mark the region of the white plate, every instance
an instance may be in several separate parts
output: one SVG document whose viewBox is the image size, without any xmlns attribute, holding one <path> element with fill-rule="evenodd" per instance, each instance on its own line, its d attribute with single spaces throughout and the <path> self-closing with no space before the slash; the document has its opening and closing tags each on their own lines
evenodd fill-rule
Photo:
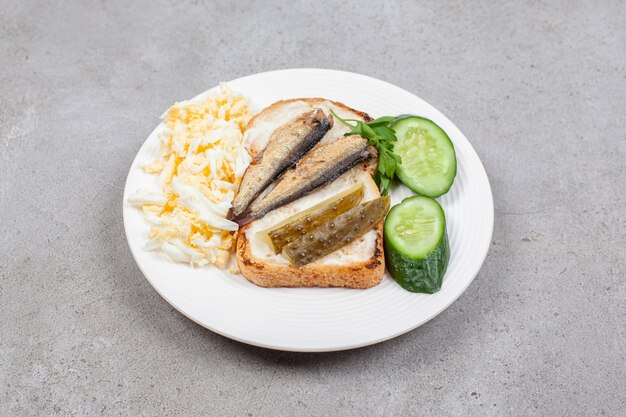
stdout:
<svg viewBox="0 0 626 417">
<path fill-rule="evenodd" d="M 450 192 L 438 200 L 445 210 L 451 251 L 451 259 L 440 291 L 434 295 L 416 294 L 405 291 L 387 275 L 379 285 L 368 290 L 301 288 L 265 289 L 252 284 L 240 275 L 235 276 L 213 267 L 195 269 L 187 265 L 170 262 L 162 255 L 142 250 L 147 238 L 148 228 L 140 211 L 127 203 L 128 195 L 142 187 L 156 187 L 156 176 L 145 174 L 139 165 L 155 158 L 159 145 L 155 129 L 140 149 L 131 167 L 125 186 L 123 208 L 125 230 L 131 250 L 141 270 L 159 294 L 180 312 L 204 327 L 227 337 L 257 346 L 290 351 L 331 351 L 355 348 L 387 340 L 414 329 L 439 314 L 462 294 L 472 281 L 482 265 L 490 245 L 493 227 L 493 201 L 489 182 L 481 161 L 467 139 L 455 125 L 436 109 L 413 94 L 386 82 L 362 75 L 334 70 L 306 69 L 292 69 L 252 75 L 227 82 L 231 88 L 248 96 L 255 110 L 259 110 L 280 99 L 303 97 L 323 97 L 344 103 L 373 117 L 411 113 L 431 119 L 444 129 L 454 143 L 458 160 L 458 173 Z M 400 186 L 392 192 L 392 205 L 413 194 L 406 187 Z M 212 94 L 217 87 L 199 95 Z"/>
</svg>

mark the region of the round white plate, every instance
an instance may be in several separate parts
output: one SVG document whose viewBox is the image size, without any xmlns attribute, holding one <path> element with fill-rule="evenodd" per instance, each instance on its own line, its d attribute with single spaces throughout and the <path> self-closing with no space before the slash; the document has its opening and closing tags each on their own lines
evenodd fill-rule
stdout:
<svg viewBox="0 0 626 417">
<path fill-rule="evenodd" d="M 255 111 L 278 100 L 301 97 L 322 97 L 341 102 L 375 117 L 411 113 L 431 119 L 444 129 L 454 143 L 458 160 L 458 173 L 450 192 L 438 199 L 445 211 L 451 251 L 451 259 L 440 291 L 434 295 L 416 294 L 405 291 L 386 274 L 380 285 L 367 290 L 307 288 L 261 288 L 249 282 L 241 275 L 233 275 L 213 267 L 196 268 L 172 262 L 160 254 L 142 250 L 149 232 L 141 212 L 127 203 L 128 196 L 141 187 L 157 187 L 157 176 L 145 174 L 139 165 L 155 159 L 159 146 L 156 128 L 141 147 L 130 169 L 125 187 L 123 207 L 124 225 L 130 248 L 142 272 L 162 297 L 183 314 L 208 329 L 235 340 L 267 348 L 291 351 L 331 351 L 355 348 L 387 340 L 414 329 L 439 314 L 462 294 L 477 274 L 487 254 L 493 230 L 493 201 L 489 182 L 481 161 L 468 141 L 458 128 L 435 108 L 416 96 L 392 84 L 366 76 L 342 71 L 313 69 L 292 69 L 256 74 L 227 82 L 232 89 L 248 96 Z M 413 193 L 400 184 L 391 194 L 392 206 Z M 196 98 L 216 92 L 216 86 Z"/>
</svg>

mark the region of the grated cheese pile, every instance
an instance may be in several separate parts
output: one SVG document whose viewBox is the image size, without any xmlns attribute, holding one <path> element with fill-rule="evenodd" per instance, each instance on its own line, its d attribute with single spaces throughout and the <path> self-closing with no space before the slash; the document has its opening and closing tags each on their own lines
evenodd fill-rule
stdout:
<svg viewBox="0 0 626 417">
<path fill-rule="evenodd" d="M 238 224 L 225 219 L 242 177 L 251 159 L 242 143 L 244 129 L 251 117 L 248 99 L 233 92 L 223 84 L 218 94 L 196 102 L 186 101 L 174 104 L 162 116 L 164 127 L 159 136 L 161 143 L 160 156 L 153 162 L 142 167 L 147 173 L 160 174 L 161 190 L 157 192 L 142 189 L 129 197 L 129 202 L 142 208 L 146 220 L 150 225 L 150 234 L 145 250 L 161 250 L 173 260 L 199 266 L 213 264 L 221 268 L 226 268 L 234 241 L 233 233 L 238 229 Z"/>
</svg>

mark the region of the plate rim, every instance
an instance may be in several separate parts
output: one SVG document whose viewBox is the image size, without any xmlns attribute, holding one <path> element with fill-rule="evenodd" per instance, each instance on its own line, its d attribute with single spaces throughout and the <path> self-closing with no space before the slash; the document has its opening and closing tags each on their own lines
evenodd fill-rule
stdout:
<svg viewBox="0 0 626 417">
<path fill-rule="evenodd" d="M 427 104 L 438 113 L 438 116 L 446 120 L 458 130 L 466 141 L 470 149 L 475 155 L 479 164 L 478 166 L 486 181 L 488 197 L 489 218 L 487 222 L 489 241 L 481 253 L 477 269 L 473 272 L 471 277 L 457 294 L 451 298 L 428 317 L 419 321 L 411 327 L 377 338 L 368 341 L 325 348 L 290 347 L 274 345 L 239 336 L 199 321 L 192 317 L 171 301 L 169 297 L 157 287 L 141 265 L 130 241 L 128 230 L 128 217 L 127 213 L 126 196 L 129 192 L 129 178 L 143 148 L 151 137 L 159 127 L 161 122 L 150 132 L 137 151 L 130 165 L 126 178 L 122 199 L 122 215 L 126 242 L 136 264 L 145 278 L 156 292 L 171 306 L 184 316 L 200 326 L 224 337 L 253 346 L 280 351 L 293 352 L 327 352 L 351 350 L 380 343 L 395 338 L 412 331 L 438 316 L 463 295 L 479 273 L 483 266 L 491 245 L 495 220 L 493 196 L 490 180 L 480 157 L 471 143 L 459 128 L 438 109 L 415 94 L 401 87 L 384 80 L 360 73 L 335 69 L 306 67 L 300 68 L 290 68 L 253 73 L 224 82 L 228 85 L 233 82 L 244 80 L 251 77 L 281 73 L 308 72 L 318 72 L 330 75 L 339 74 L 350 76 L 355 76 L 386 84 L 417 98 Z M 188 100 L 196 100 L 210 93 L 219 88 L 218 84 Z M 265 288 L 269 291 L 273 288 Z M 246 95 L 246 91 L 241 93 Z"/>
</svg>

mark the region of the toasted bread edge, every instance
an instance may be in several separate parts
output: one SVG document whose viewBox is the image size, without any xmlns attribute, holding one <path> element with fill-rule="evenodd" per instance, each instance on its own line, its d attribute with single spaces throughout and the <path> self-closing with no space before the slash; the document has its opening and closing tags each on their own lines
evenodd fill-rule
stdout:
<svg viewBox="0 0 626 417">
<path fill-rule="evenodd" d="M 316 103 L 323 102 L 327 101 L 332 103 L 336 106 L 342 108 L 355 114 L 361 117 L 366 122 L 373 120 L 367 113 L 353 109 L 346 105 L 342 103 L 327 99 L 318 97 L 314 97 L 312 98 L 297 98 L 282 100 L 280 100 L 268 106 L 254 116 L 249 120 L 247 125 L 247 129 L 251 128 L 255 124 L 257 119 L 265 112 L 272 111 L 277 107 L 293 102 L 300 101 L 306 102 L 314 106 Z"/>
</svg>

